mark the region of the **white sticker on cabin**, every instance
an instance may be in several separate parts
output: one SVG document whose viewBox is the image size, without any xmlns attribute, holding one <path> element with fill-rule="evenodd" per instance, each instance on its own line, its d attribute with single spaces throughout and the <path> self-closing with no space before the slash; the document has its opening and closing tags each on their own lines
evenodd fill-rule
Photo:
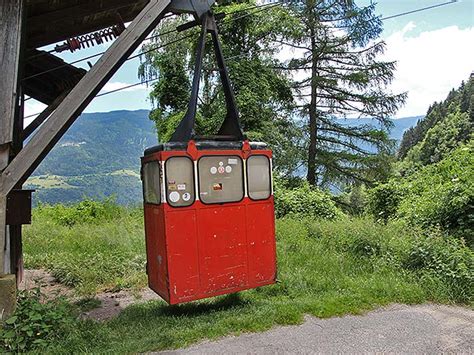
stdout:
<svg viewBox="0 0 474 355">
<path fill-rule="evenodd" d="M 238 163 L 238 159 L 234 158 L 229 158 L 228 160 L 228 164 L 233 165 L 237 165 Z"/>
<path fill-rule="evenodd" d="M 186 190 L 186 184 L 178 184 L 177 186 L 177 190 L 179 191 Z"/>
<path fill-rule="evenodd" d="M 188 202 L 191 198 L 191 194 L 186 192 L 187 193 L 184 193 L 182 197 L 183 201 Z"/>
<path fill-rule="evenodd" d="M 180 199 L 180 194 L 178 192 L 174 191 L 169 194 L 169 200 L 174 203 L 178 202 Z"/>
</svg>

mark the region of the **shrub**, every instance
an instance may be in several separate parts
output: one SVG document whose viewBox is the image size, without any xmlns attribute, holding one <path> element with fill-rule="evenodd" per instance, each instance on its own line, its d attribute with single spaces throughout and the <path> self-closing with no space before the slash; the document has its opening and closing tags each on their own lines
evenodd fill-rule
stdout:
<svg viewBox="0 0 474 355">
<path fill-rule="evenodd" d="M 410 225 L 428 228 L 440 226 L 447 234 L 465 238 L 470 246 L 474 246 L 474 140 L 470 143 L 457 149 L 444 159 L 438 163 L 427 166 L 408 177 L 400 180 L 394 179 L 387 183 L 378 186 L 370 191 L 370 211 L 377 219 L 386 222 L 393 217 L 405 219 Z"/>
<path fill-rule="evenodd" d="M 368 206 L 369 211 L 377 221 L 387 223 L 388 220 L 396 215 L 398 208 L 403 196 L 402 190 L 399 184 L 392 180 L 391 182 L 379 185 L 369 191 Z"/>
<path fill-rule="evenodd" d="M 75 321 L 71 308 L 67 302 L 63 299 L 59 299 L 43 302 L 41 302 L 42 296 L 39 288 L 31 291 L 21 291 L 18 296 L 16 310 L 13 316 L 6 320 L 2 328 L 0 328 L 0 351 L 20 353 L 33 350 L 38 351 L 46 348 L 53 341 L 61 338 L 73 325 Z"/>
<path fill-rule="evenodd" d="M 353 185 L 350 190 L 339 195 L 333 196 L 333 200 L 336 202 L 337 206 L 341 208 L 344 213 L 354 216 L 360 216 L 364 215 L 367 211 L 368 203 L 368 196 L 366 187 L 362 185 Z"/>
<path fill-rule="evenodd" d="M 306 183 L 299 187 L 291 189 L 286 189 L 277 183 L 275 191 L 275 208 L 277 219 L 285 216 L 312 217 L 327 219 L 333 219 L 342 214 L 333 201 L 330 194 L 317 188 L 311 187 Z"/>
<path fill-rule="evenodd" d="M 474 140 L 468 145 L 459 148 L 442 161 L 424 168 L 409 178 L 404 184 L 408 192 L 398 208 L 397 215 L 405 219 L 412 225 L 419 225 L 426 228 L 440 226 L 444 231 L 459 237 L 464 237 L 472 247 L 474 242 Z"/>
<path fill-rule="evenodd" d="M 89 199 L 86 199 L 78 203 L 70 205 L 59 204 L 53 205 L 40 205 L 35 211 L 36 214 L 42 218 L 48 218 L 60 225 L 71 227 L 77 224 L 92 223 L 104 222 L 116 218 L 125 212 L 124 208 L 116 204 L 114 198 L 108 198 L 102 201 L 97 201 Z"/>
<path fill-rule="evenodd" d="M 450 237 L 446 237 L 438 231 L 429 231 L 417 236 L 416 238 L 411 238 L 409 248 L 405 254 L 401 259 L 402 267 L 409 270 L 417 271 L 422 278 L 426 276 L 440 278 L 450 291 L 452 300 L 463 302 L 473 302 L 474 268 L 474 252 L 464 245 L 463 241 Z"/>
<path fill-rule="evenodd" d="M 367 219 L 355 218 L 343 218 L 336 222 L 329 222 L 321 221 L 315 222 L 307 221 L 308 237 L 317 238 L 317 242 L 323 244 L 328 253 L 332 251 L 353 256 L 358 260 L 365 259 L 366 264 L 372 264 L 374 268 L 378 269 L 384 266 L 397 269 L 403 273 L 414 276 L 433 299 L 443 299 L 456 302 L 470 303 L 474 301 L 474 251 L 465 245 L 463 241 L 447 235 L 439 229 L 433 228 L 426 230 L 411 227 L 401 221 L 390 221 L 386 226 Z"/>
</svg>

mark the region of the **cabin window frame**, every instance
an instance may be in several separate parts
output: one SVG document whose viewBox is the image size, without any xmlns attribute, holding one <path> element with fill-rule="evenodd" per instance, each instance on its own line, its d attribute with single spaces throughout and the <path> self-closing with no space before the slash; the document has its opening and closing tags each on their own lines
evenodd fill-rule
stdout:
<svg viewBox="0 0 474 355">
<path fill-rule="evenodd" d="M 271 160 L 267 155 L 261 154 L 253 154 L 255 155 L 250 155 L 246 160 L 246 169 L 247 189 L 247 193 L 249 198 L 253 201 L 259 201 L 268 200 L 272 195 L 273 188 L 272 187 L 272 167 Z M 269 177 L 268 183 L 269 181 L 268 190 L 268 196 L 264 198 L 253 198 L 251 195 L 251 186 L 249 176 L 249 163 L 252 157 L 263 157 L 267 159 L 268 165 L 268 179 Z"/>
<path fill-rule="evenodd" d="M 244 200 L 246 195 L 245 174 L 244 169 L 245 171 L 245 165 L 242 157 L 238 155 L 226 154 L 221 155 L 217 154 L 210 154 L 208 155 L 204 155 L 199 158 L 197 162 L 198 183 L 198 187 L 199 199 L 203 204 L 208 205 L 219 205 L 233 203 L 238 203 Z M 242 195 L 240 199 L 236 200 L 228 201 L 210 202 L 206 202 L 201 195 L 201 174 L 200 163 L 203 158 L 212 158 L 231 159 L 235 158 L 239 160 L 241 169 L 241 184 L 242 190 L 241 188 Z"/>
<path fill-rule="evenodd" d="M 195 175 L 195 166 L 194 162 L 190 157 L 186 156 L 173 156 L 166 159 L 164 163 L 164 172 L 165 170 L 164 179 L 164 185 L 165 190 L 166 200 L 169 205 L 174 208 L 184 208 L 192 206 L 196 202 Z M 169 196 L 170 192 L 168 188 L 168 182 L 167 184 L 168 176 L 168 162 L 171 160 L 176 158 L 181 159 L 186 159 L 191 162 L 192 170 L 192 186 L 193 196 L 189 201 L 185 201 L 186 205 L 174 205 L 177 204 L 169 200 Z M 182 198 L 180 198 L 180 201 L 184 201 Z"/>
<path fill-rule="evenodd" d="M 162 174 L 161 167 L 161 163 L 157 160 L 153 160 L 147 162 L 143 164 L 142 171 L 142 175 L 143 185 L 142 183 L 143 191 L 143 199 L 146 204 L 161 205 L 161 172 Z M 157 181 L 151 182 L 149 178 L 149 170 L 152 166 L 156 166 L 157 170 L 157 175 L 156 177 L 153 173 L 152 177 L 155 181 L 157 177 Z M 153 188 L 153 193 L 156 198 L 153 202 L 149 197 L 150 188 Z"/>
</svg>

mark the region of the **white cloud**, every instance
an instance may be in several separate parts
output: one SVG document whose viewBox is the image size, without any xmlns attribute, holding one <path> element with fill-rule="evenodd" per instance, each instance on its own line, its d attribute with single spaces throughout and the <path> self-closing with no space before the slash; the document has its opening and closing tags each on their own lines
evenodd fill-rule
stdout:
<svg viewBox="0 0 474 355">
<path fill-rule="evenodd" d="M 24 125 L 26 126 L 33 121 L 37 114 L 41 113 L 46 107 L 46 105 L 45 105 L 40 102 L 33 99 L 30 99 L 25 102 L 25 116 Z M 35 116 L 29 117 L 27 117 L 32 115 L 36 115 Z"/>
<path fill-rule="evenodd" d="M 409 36 L 410 31 L 417 26 L 411 21 L 400 31 L 394 33 L 386 39 L 387 49 L 384 59 L 394 60 L 398 61 L 397 69 L 392 87 L 393 92 L 408 92 L 408 97 L 406 105 L 398 111 L 397 117 L 404 117 L 425 114 L 430 104 L 434 102 L 444 100 L 451 89 L 459 86 L 462 80 L 467 80 L 474 69 L 474 47 L 472 43 L 474 39 L 474 27 L 463 29 L 459 29 L 456 25 L 432 31 L 423 32 L 416 36 Z"/>
</svg>

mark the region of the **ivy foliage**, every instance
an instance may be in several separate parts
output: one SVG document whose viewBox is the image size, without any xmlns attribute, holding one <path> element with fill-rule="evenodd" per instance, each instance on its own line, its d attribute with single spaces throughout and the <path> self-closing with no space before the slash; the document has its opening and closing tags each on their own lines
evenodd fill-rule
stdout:
<svg viewBox="0 0 474 355">
<path fill-rule="evenodd" d="M 12 317 L 8 318 L 0 329 L 0 352 L 22 353 L 30 351 L 40 351 L 47 348 L 50 343 L 63 337 L 69 332 L 76 322 L 76 319 L 69 304 L 64 299 L 60 298 L 53 300 L 44 301 L 39 288 L 29 291 L 20 291 L 17 301 L 17 307 L 15 312 Z"/>
</svg>

